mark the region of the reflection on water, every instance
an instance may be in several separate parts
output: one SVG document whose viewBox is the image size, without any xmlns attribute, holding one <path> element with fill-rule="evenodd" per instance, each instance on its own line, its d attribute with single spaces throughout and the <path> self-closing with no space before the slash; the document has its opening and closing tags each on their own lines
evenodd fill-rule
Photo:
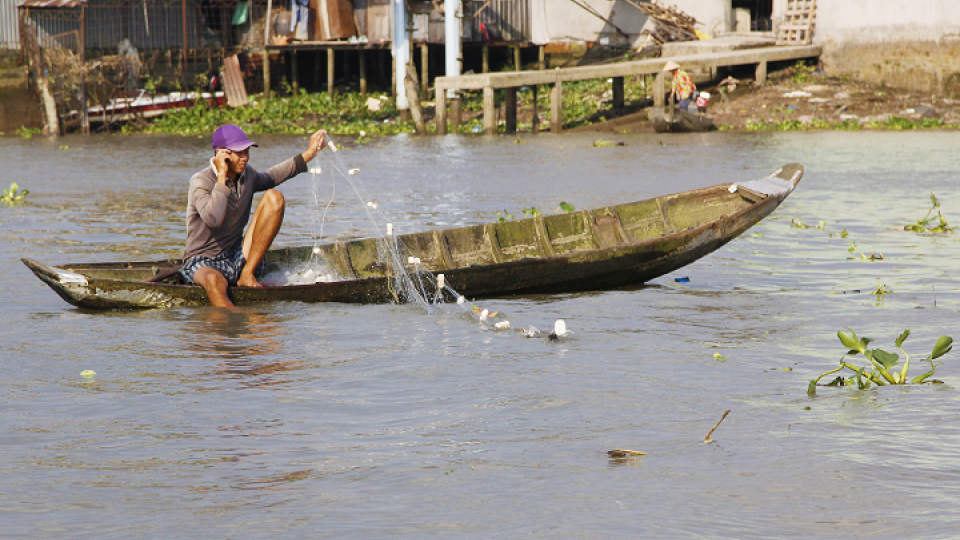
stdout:
<svg viewBox="0 0 960 540">
<path fill-rule="evenodd" d="M 718 183 L 761 177 L 786 161 L 806 164 L 806 178 L 777 212 L 720 251 L 648 286 L 609 291 L 484 300 L 516 324 L 546 329 L 562 317 L 576 336 L 559 344 L 488 329 L 453 312 L 426 313 L 412 306 L 277 303 L 231 311 L 207 307 L 97 314 L 72 308 L 30 274 L 18 257 L 53 263 L 157 258 L 180 255 L 187 180 L 209 157 L 205 140 L 171 137 L 70 137 L 65 151 L 45 139 L 0 139 L 0 159 L 30 193 L 28 206 L 0 209 L 0 303 L 3 307 L 0 455 L 2 535 L 14 538 L 189 538 L 204 534 L 237 538 L 539 537 L 562 538 L 954 538 L 960 473 L 956 352 L 936 372 L 946 385 L 858 390 L 831 387 L 808 399 L 805 386 L 844 354 L 835 332 L 850 327 L 887 349 L 905 327 L 913 332 L 905 345 L 914 360 L 924 356 L 939 336 L 960 329 L 960 295 L 956 286 L 958 234 L 915 234 L 901 230 L 929 209 L 929 192 L 936 192 L 948 221 L 960 220 L 953 148 L 960 132 L 908 133 L 716 134 L 689 136 L 624 135 L 624 147 L 593 147 L 590 135 L 526 137 L 523 146 L 499 137 L 394 137 L 359 146 L 342 140 L 343 157 L 399 233 L 493 221 L 498 211 L 555 207 L 561 199 L 587 209 Z M 278 245 L 313 245 L 319 232 L 312 180 L 306 175 L 281 186 L 290 205 Z M 323 226 L 326 240 L 373 235 L 358 201 L 337 198 Z M 295 137 L 264 137 L 251 162 L 260 169 L 301 150 L 305 141 Z M 884 261 L 862 261 L 847 252 L 851 239 L 863 250 L 883 252 Z M 613 460 L 605 452 L 616 447 L 647 452 L 635 459 Z M 727 409 L 732 412 L 705 445 L 702 438 Z M 793 227 L 796 217 L 825 229 Z"/>
</svg>

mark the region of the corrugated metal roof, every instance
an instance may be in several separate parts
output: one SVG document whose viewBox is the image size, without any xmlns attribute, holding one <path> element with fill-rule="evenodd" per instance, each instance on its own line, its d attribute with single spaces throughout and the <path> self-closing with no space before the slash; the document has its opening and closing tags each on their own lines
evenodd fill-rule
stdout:
<svg viewBox="0 0 960 540">
<path fill-rule="evenodd" d="M 76 8 L 87 4 L 87 0 L 24 0 L 18 7 L 28 7 L 33 9 L 40 8 L 48 8 L 52 9 L 61 8 Z"/>
</svg>

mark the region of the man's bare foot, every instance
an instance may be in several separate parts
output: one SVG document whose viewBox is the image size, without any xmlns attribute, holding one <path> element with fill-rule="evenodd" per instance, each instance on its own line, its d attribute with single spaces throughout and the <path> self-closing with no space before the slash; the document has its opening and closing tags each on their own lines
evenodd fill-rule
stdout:
<svg viewBox="0 0 960 540">
<path fill-rule="evenodd" d="M 252 276 L 241 275 L 238 279 L 237 284 L 238 286 L 249 287 L 262 287 L 263 285 L 259 282 Z"/>
</svg>

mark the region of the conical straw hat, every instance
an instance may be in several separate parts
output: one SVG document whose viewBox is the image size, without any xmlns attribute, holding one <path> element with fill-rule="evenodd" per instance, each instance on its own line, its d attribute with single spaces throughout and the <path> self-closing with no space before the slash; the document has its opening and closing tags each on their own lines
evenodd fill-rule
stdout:
<svg viewBox="0 0 960 540">
<path fill-rule="evenodd" d="M 680 67 L 676 62 L 672 61 L 668 61 L 664 67 L 662 71 L 673 71 L 671 70 L 679 69 Z"/>
</svg>

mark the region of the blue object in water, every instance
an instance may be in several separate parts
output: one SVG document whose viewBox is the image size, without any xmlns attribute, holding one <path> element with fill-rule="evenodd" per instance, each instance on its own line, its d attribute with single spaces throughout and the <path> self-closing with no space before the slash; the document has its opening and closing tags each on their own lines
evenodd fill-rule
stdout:
<svg viewBox="0 0 960 540">
<path fill-rule="evenodd" d="M 470 130 L 474 133 L 481 133 L 483 130 L 484 129 L 480 126 L 475 126 Z"/>
<path fill-rule="evenodd" d="M 689 277 L 681 277 L 675 279 L 676 282 L 685 283 L 691 282 Z"/>
</svg>

